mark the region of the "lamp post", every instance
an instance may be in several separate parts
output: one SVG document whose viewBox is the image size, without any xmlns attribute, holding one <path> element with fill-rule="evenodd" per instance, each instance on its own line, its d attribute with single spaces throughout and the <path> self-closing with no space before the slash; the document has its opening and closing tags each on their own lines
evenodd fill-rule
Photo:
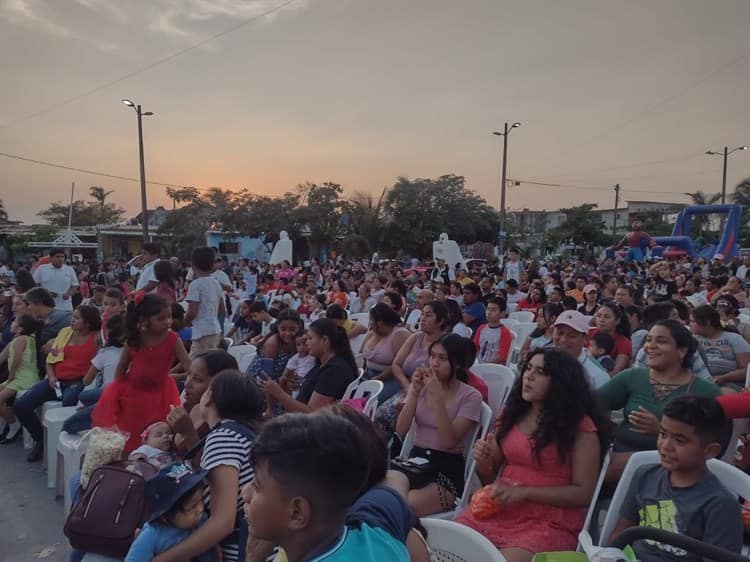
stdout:
<svg viewBox="0 0 750 562">
<path fill-rule="evenodd" d="M 122 103 L 131 108 L 137 113 L 139 149 L 140 171 L 141 198 L 142 216 L 143 241 L 145 243 L 149 241 L 148 225 L 147 204 L 144 152 L 143 144 L 142 121 L 142 116 L 152 116 L 154 112 L 142 112 L 141 105 L 137 105 L 129 99 L 122 99 Z"/>
<path fill-rule="evenodd" d="M 726 203 L 726 192 L 727 170 L 727 164 L 728 156 L 737 151 L 747 150 L 749 146 L 742 146 L 729 150 L 727 146 L 725 146 L 723 152 L 724 153 L 709 150 L 704 154 L 710 155 L 723 156 L 723 175 L 722 180 L 721 203 L 724 204 Z"/>
<path fill-rule="evenodd" d="M 506 234 L 505 229 L 506 218 L 505 214 L 506 200 L 506 181 L 507 159 L 508 136 L 513 129 L 520 126 L 522 123 L 514 122 L 511 126 L 506 122 L 504 125 L 504 132 L 493 132 L 494 135 L 503 137 L 503 148 L 502 161 L 501 184 L 500 218 L 498 238 L 498 256 L 501 267 L 504 262 L 504 258 Z"/>
</svg>

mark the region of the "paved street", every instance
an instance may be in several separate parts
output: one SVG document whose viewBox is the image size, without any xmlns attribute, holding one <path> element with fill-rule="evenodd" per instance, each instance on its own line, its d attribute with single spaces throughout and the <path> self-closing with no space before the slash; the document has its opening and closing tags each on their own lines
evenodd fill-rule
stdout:
<svg viewBox="0 0 750 562">
<path fill-rule="evenodd" d="M 46 488 L 46 475 L 40 463 L 26 463 L 26 454 L 20 438 L 14 444 L 0 446 L 0 530 L 0 562 L 23 562 L 43 560 L 49 562 L 67 562 L 70 550 L 62 529 L 64 521 L 62 498 L 54 499 L 54 490 Z"/>
</svg>

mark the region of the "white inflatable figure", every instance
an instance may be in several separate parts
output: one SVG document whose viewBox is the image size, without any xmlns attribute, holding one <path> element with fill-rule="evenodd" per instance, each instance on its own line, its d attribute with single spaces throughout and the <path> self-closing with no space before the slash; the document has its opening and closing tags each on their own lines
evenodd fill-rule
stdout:
<svg viewBox="0 0 750 562">
<path fill-rule="evenodd" d="M 269 262 L 272 265 L 282 264 L 280 263 L 285 260 L 291 264 L 293 252 L 292 243 L 286 231 L 281 231 L 279 234 L 279 239 L 274 246 Z"/>
<path fill-rule="evenodd" d="M 456 271 L 461 268 L 465 268 L 465 260 L 456 241 L 450 240 L 446 233 L 441 233 L 438 241 L 433 241 L 433 260 L 443 259 L 448 266 L 455 269 Z"/>
</svg>

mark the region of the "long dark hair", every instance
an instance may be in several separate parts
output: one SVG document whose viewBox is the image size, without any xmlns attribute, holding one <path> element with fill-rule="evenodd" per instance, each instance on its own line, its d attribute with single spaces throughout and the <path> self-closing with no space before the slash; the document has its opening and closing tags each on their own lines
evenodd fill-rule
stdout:
<svg viewBox="0 0 750 562">
<path fill-rule="evenodd" d="M 614 314 L 616 321 L 615 331 L 628 339 L 631 335 L 629 321 L 622 308 L 614 302 L 609 301 L 601 303 L 600 308 L 607 308 Z"/>
<path fill-rule="evenodd" d="M 254 378 L 245 375 L 234 369 L 228 369 L 222 371 L 213 377 L 210 385 L 211 399 L 221 419 L 229 419 L 237 421 L 257 431 L 260 427 L 265 404 L 262 392 L 260 391 Z"/>
<path fill-rule="evenodd" d="M 576 358 L 566 352 L 556 348 L 541 348 L 530 351 L 529 358 L 521 371 L 525 372 L 529 360 L 539 354 L 544 356 L 543 375 L 551 378 L 550 385 L 543 404 L 537 428 L 531 438 L 534 456 L 540 462 L 542 449 L 554 443 L 557 447 L 560 461 L 564 462 L 572 452 L 581 420 L 588 415 L 596 425 L 600 442 L 602 459 L 609 445 L 610 424 L 597 405 L 593 394 L 581 365 Z M 523 375 L 517 377 L 505 404 L 495 436 L 496 441 L 499 446 L 512 429 L 533 406 L 522 398 L 522 389 L 524 384 Z"/>
<path fill-rule="evenodd" d="M 310 324 L 309 329 L 316 333 L 320 337 L 328 337 L 331 348 L 335 355 L 344 359 L 350 366 L 354 374 L 358 373 L 358 368 L 351 347 L 348 336 L 345 329 L 329 319 L 320 319 Z"/>
<path fill-rule="evenodd" d="M 429 347 L 428 352 L 429 354 L 436 345 L 440 345 L 445 349 L 452 372 L 459 381 L 466 383 L 468 379 L 468 372 L 470 364 L 469 359 L 472 363 L 476 355 L 470 356 L 467 343 L 471 343 L 468 339 L 456 334 L 450 333 L 433 342 Z"/>
<path fill-rule="evenodd" d="M 167 301 L 162 297 L 152 293 L 141 296 L 137 295 L 135 299 L 129 302 L 127 307 L 125 323 L 125 339 L 129 347 L 139 348 L 141 344 L 141 337 L 140 322 L 157 315 L 161 313 L 165 308 L 169 308 Z"/>
</svg>

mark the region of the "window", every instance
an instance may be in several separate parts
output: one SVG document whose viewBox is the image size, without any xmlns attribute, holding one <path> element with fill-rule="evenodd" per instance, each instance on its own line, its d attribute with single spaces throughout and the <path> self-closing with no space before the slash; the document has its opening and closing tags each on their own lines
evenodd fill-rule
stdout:
<svg viewBox="0 0 750 562">
<path fill-rule="evenodd" d="M 239 244 L 236 242 L 219 242 L 218 246 L 219 254 L 239 254 Z"/>
</svg>

